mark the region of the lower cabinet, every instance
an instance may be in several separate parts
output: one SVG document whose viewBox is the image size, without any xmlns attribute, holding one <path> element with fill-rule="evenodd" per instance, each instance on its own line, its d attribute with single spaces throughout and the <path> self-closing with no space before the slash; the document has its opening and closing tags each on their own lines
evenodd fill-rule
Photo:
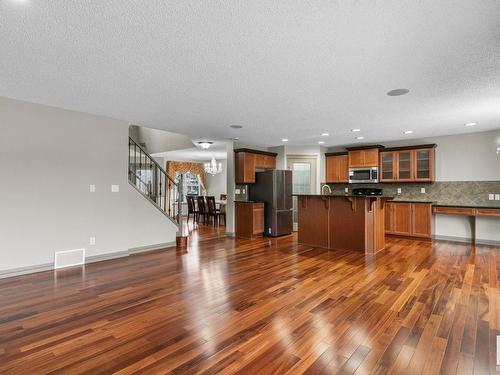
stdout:
<svg viewBox="0 0 500 375">
<path fill-rule="evenodd" d="M 432 239 L 433 231 L 432 203 L 392 202 L 387 202 L 385 209 L 385 230 L 386 234 L 390 234 L 413 237 L 425 238 Z"/>
<path fill-rule="evenodd" d="M 260 202 L 249 202 L 237 201 L 235 204 L 235 233 L 236 237 L 247 238 L 253 238 L 262 236 L 264 231 L 264 203 Z"/>
</svg>

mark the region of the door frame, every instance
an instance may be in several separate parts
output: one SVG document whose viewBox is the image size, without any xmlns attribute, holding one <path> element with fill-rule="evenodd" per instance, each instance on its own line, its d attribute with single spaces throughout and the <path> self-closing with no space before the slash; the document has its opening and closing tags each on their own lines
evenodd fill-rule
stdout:
<svg viewBox="0 0 500 375">
<path fill-rule="evenodd" d="M 319 182 L 320 176 L 320 172 L 318 169 L 320 165 L 320 159 L 319 155 L 311 154 L 307 154 L 303 155 L 299 154 L 287 154 L 285 156 L 286 166 L 287 170 L 292 170 L 290 163 L 297 162 L 311 162 L 313 168 L 311 168 L 311 194 L 317 194 L 318 189 L 320 184 Z M 293 200 L 294 211 L 292 215 L 294 218 L 297 204 L 296 196 Z M 293 224 L 293 231 L 298 231 L 298 223 L 294 221 Z"/>
</svg>

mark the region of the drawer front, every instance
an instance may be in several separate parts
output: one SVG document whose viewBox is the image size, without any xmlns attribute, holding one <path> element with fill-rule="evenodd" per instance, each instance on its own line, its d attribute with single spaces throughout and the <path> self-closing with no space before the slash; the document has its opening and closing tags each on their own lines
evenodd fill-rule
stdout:
<svg viewBox="0 0 500 375">
<path fill-rule="evenodd" d="M 500 217 L 500 209 L 487 209 L 481 208 L 483 209 L 476 209 L 476 215 L 479 216 L 487 216 L 496 217 Z"/>
<path fill-rule="evenodd" d="M 475 216 L 475 209 L 473 208 L 461 207 L 449 207 L 437 206 L 433 208 L 433 212 L 439 214 L 461 215 L 468 216 Z"/>
</svg>

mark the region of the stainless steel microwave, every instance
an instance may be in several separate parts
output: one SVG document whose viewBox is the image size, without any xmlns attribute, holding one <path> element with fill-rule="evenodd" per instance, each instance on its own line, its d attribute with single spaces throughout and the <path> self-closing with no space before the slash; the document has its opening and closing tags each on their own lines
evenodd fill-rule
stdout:
<svg viewBox="0 0 500 375">
<path fill-rule="evenodd" d="M 378 183 L 378 167 L 364 167 L 362 168 L 349 168 L 349 183 Z"/>
</svg>

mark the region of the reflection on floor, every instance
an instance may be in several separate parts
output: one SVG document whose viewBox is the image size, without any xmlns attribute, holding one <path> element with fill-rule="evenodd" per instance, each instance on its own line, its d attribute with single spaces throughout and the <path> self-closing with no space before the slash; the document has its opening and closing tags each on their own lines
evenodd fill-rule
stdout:
<svg viewBox="0 0 500 375">
<path fill-rule="evenodd" d="M 294 234 L 278 239 L 241 240 L 224 236 L 224 227 L 201 226 L 192 229 L 189 247 L 185 252 L 168 249 L 56 272 L 48 272 L 0 280 L 0 373 L 12 374 L 73 373 L 108 374 L 116 372 L 157 374 L 218 373 L 264 374 L 269 373 L 349 374 L 388 373 L 401 374 L 474 373 L 495 373 L 495 339 L 500 330 L 500 248 L 439 242 L 435 243 L 390 239 L 386 250 L 373 257 L 354 252 L 330 251 L 296 244 Z"/>
</svg>

